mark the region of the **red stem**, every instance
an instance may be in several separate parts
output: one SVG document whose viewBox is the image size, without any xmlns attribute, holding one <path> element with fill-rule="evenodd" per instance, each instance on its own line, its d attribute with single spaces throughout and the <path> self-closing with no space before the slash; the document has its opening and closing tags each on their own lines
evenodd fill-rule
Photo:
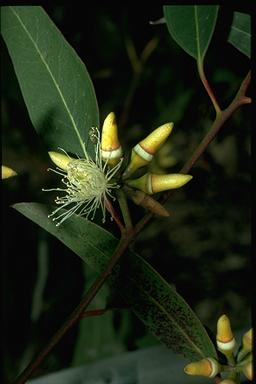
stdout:
<svg viewBox="0 0 256 384">
<path fill-rule="evenodd" d="M 94 282 L 78 305 L 66 321 L 57 331 L 53 336 L 49 342 L 45 347 L 18 377 L 14 382 L 14 384 L 24 384 L 38 368 L 49 354 L 52 350 L 69 330 L 78 322 L 82 314 L 91 302 L 110 274 L 112 270 L 117 263 L 128 247 L 132 238 L 132 234 L 127 234 L 122 236 L 112 257 L 109 263 L 106 268 L 99 276 Z"/>
<path fill-rule="evenodd" d="M 216 112 L 216 115 L 220 114 L 221 110 L 218 103 L 216 98 L 205 75 L 204 71 L 203 62 L 201 61 L 197 61 L 198 72 L 201 80 L 211 100 Z"/>
</svg>

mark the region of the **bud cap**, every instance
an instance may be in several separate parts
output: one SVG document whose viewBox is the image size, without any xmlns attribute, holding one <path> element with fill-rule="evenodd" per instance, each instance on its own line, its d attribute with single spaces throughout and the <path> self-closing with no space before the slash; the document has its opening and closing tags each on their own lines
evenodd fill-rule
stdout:
<svg viewBox="0 0 256 384">
<path fill-rule="evenodd" d="M 1 171 L 2 179 L 4 179 L 12 177 L 17 175 L 17 174 L 12 168 L 2 165 L 1 167 Z"/>
<path fill-rule="evenodd" d="M 67 167 L 70 162 L 70 161 L 74 160 L 74 159 L 64 154 L 58 152 L 50 151 L 48 153 L 51 159 L 55 165 L 65 171 L 67 170 Z"/>
<path fill-rule="evenodd" d="M 218 349 L 222 352 L 232 352 L 236 344 L 236 343 L 231 327 L 230 321 L 227 315 L 223 314 L 218 320 L 217 325 L 217 334 L 216 338 Z"/>
<path fill-rule="evenodd" d="M 172 189 L 180 188 L 192 179 L 191 175 L 178 174 L 174 174 L 160 175 L 151 173 L 147 173 L 137 179 L 129 180 L 126 183 L 130 186 L 137 189 L 141 190 L 148 194 L 152 194 Z"/>
<path fill-rule="evenodd" d="M 173 128 L 174 123 L 170 122 L 172 123 L 167 123 L 157 128 L 144 139 L 137 144 L 132 150 L 131 159 L 129 165 L 124 173 L 123 177 L 126 178 L 130 177 L 135 171 L 141 167 L 146 165 L 152 160 L 154 155 L 157 151 L 164 143 L 170 134 Z"/>
<path fill-rule="evenodd" d="M 123 153 L 118 137 L 118 131 L 116 122 L 116 118 L 114 112 L 110 112 L 107 116 L 104 121 L 102 129 L 101 140 L 101 154 L 103 161 L 108 161 L 108 164 L 112 166 L 116 165 L 119 161 Z"/>
<path fill-rule="evenodd" d="M 251 361 L 245 365 L 243 369 L 243 372 L 247 379 L 252 380 L 253 380 L 253 368 L 252 361 Z"/>
<path fill-rule="evenodd" d="M 252 328 L 248 330 L 243 336 L 242 343 L 243 345 L 243 349 L 249 352 L 252 350 L 252 336 L 253 338 L 252 332 Z"/>
<path fill-rule="evenodd" d="M 172 123 L 167 123 L 157 128 L 144 139 L 140 141 L 139 145 L 145 152 L 149 154 L 154 155 L 157 151 L 164 143 L 167 139 L 171 132 L 173 128 L 174 124 L 171 122 Z"/>
<path fill-rule="evenodd" d="M 184 369 L 185 373 L 189 375 L 195 375 L 209 377 L 211 378 L 216 376 L 219 373 L 220 369 L 218 362 L 215 359 L 211 358 L 206 358 L 199 361 L 188 364 Z"/>
</svg>

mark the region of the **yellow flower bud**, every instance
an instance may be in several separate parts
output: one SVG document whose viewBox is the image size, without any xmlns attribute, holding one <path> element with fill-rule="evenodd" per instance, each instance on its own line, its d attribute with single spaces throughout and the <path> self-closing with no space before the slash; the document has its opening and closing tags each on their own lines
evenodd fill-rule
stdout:
<svg viewBox="0 0 256 384">
<path fill-rule="evenodd" d="M 67 166 L 70 162 L 70 161 L 74 160 L 74 159 L 64 154 L 58 152 L 50 151 L 48 153 L 51 159 L 55 165 L 65 171 L 67 170 Z"/>
<path fill-rule="evenodd" d="M 246 332 L 243 336 L 242 342 L 243 348 L 244 351 L 249 352 L 252 350 L 252 328 Z"/>
<path fill-rule="evenodd" d="M 137 179 L 129 180 L 126 183 L 130 186 L 137 189 L 141 190 L 146 193 L 151 195 L 155 193 L 167 190 L 179 188 L 186 184 L 186 183 L 192 179 L 192 175 L 179 174 L 175 174 L 159 175 L 150 173 L 146 173 L 146 174 Z"/>
<path fill-rule="evenodd" d="M 236 382 L 230 379 L 225 379 L 221 381 L 220 384 L 236 384 Z"/>
<path fill-rule="evenodd" d="M 252 380 L 253 380 L 253 368 L 252 361 L 248 362 L 243 368 L 243 372 L 247 379 Z"/>
<path fill-rule="evenodd" d="M 173 123 L 166 123 L 156 129 L 144 139 L 140 142 L 132 149 L 131 158 L 129 165 L 124 173 L 123 177 L 126 178 L 130 177 L 135 171 L 141 167 L 146 165 L 152 160 L 154 155 L 157 151 L 164 143 L 170 134 L 173 128 Z"/>
<path fill-rule="evenodd" d="M 191 363 L 184 367 L 184 372 L 189 375 L 194 375 L 203 376 L 211 378 L 216 376 L 219 373 L 220 369 L 218 362 L 215 359 L 211 358 L 206 358 L 199 361 Z"/>
<path fill-rule="evenodd" d="M 240 361 L 244 359 L 246 355 L 252 351 L 252 336 L 253 338 L 252 332 L 252 328 L 246 332 L 243 336 L 242 343 L 242 347 L 239 352 L 237 357 L 237 361 Z"/>
<path fill-rule="evenodd" d="M 112 166 L 116 165 L 119 161 L 123 153 L 121 146 L 118 139 L 118 133 L 115 115 L 113 112 L 110 112 L 104 121 L 102 130 L 101 139 L 101 154 L 103 161 L 108 162 L 108 165 Z"/>
<path fill-rule="evenodd" d="M 217 326 L 217 337 L 216 335 L 217 346 L 220 351 L 224 353 L 231 353 L 234 349 L 236 343 L 231 327 L 229 317 L 224 314 L 218 319 Z"/>
<path fill-rule="evenodd" d="M 12 168 L 2 165 L 1 168 L 2 179 L 4 179 L 12 177 L 17 175 L 17 174 Z"/>
</svg>

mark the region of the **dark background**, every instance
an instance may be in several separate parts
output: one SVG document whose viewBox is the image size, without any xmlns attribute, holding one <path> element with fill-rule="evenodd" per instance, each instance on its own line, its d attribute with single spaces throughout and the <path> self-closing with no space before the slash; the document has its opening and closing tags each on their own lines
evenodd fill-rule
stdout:
<svg viewBox="0 0 256 384">
<path fill-rule="evenodd" d="M 124 148 L 129 149 L 156 127 L 168 121 L 174 121 L 175 127 L 167 144 L 159 153 L 153 165 L 154 171 L 177 172 L 191 154 L 207 131 L 214 116 L 214 110 L 197 74 L 195 61 L 172 40 L 165 25 L 149 25 L 149 20 L 157 20 L 163 16 L 161 6 L 148 6 L 142 9 L 115 5 L 93 5 L 86 11 L 80 7 L 48 5 L 44 8 L 86 65 L 95 87 L 102 122 L 109 111 L 115 111 L 119 124 L 119 135 Z M 250 106 L 244 106 L 229 120 L 191 172 L 194 178 L 187 187 L 175 193 L 166 207 L 172 212 L 170 219 L 155 219 L 138 238 L 134 246 L 183 296 L 204 323 L 215 332 L 217 318 L 224 312 L 230 316 L 235 330 L 250 328 L 250 203 Z M 2 65 L 1 70 L 2 163 L 16 169 L 19 175 L 2 183 L 2 330 L 4 358 L 3 362 L 5 378 L 13 378 L 27 362 L 36 350 L 46 342 L 79 301 L 85 282 L 82 261 L 60 243 L 10 207 L 13 203 L 24 201 L 51 202 L 52 196 L 42 192 L 42 188 L 56 180 L 55 175 L 46 172 L 49 162 L 47 152 L 32 126 L 5 45 L 1 40 Z M 217 25 L 205 62 L 206 74 L 223 109 L 231 101 L 250 66 L 249 60 L 227 42 L 233 10 L 246 12 L 250 10 L 229 5 L 220 9 Z M 69 333 L 52 354 L 40 373 L 61 369 L 71 364 L 77 333 L 77 328 Z M 124 350 L 131 350 L 154 343 L 143 326 L 133 315 L 129 315 L 128 330 L 122 340 Z M 135 49 L 138 56 L 152 39 L 158 43 L 139 73 L 135 73 L 128 52 Z M 45 283 L 39 307 L 35 309 L 35 289 L 42 269 L 46 271 Z M 113 318 L 113 328 L 119 330 L 123 315 L 118 312 Z M 131 205 L 133 220 L 142 216 L 143 210 Z M 40 257 L 43 253 L 47 262 L 40 267 Z M 113 229 L 111 223 L 107 223 L 106 228 Z M 138 339 L 146 341 L 139 344 Z"/>
</svg>

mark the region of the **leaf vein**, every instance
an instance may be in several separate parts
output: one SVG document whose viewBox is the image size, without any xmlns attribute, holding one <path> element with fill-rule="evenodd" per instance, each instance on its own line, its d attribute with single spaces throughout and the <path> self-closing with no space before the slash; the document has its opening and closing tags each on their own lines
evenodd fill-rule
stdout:
<svg viewBox="0 0 256 384">
<path fill-rule="evenodd" d="M 19 22 L 21 26 L 27 35 L 34 47 L 51 78 L 53 83 L 56 88 L 57 91 L 69 117 L 72 125 L 74 129 L 79 141 L 83 151 L 85 155 L 86 158 L 87 156 L 86 150 L 85 148 L 85 144 L 82 139 L 80 135 L 79 131 L 73 116 L 68 106 L 60 86 L 56 80 L 50 68 L 38 46 L 37 42 L 35 41 L 23 22 L 21 18 L 17 12 L 12 8 L 14 7 L 10 7 L 11 10 Z"/>
</svg>

